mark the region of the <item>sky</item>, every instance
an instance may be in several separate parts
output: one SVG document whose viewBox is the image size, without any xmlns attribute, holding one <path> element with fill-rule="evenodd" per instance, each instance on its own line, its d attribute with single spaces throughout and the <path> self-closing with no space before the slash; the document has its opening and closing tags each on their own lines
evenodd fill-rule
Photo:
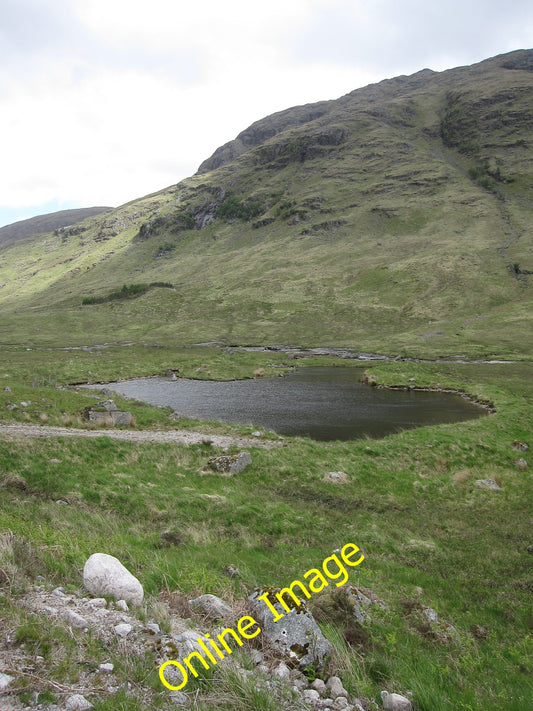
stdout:
<svg viewBox="0 0 533 711">
<path fill-rule="evenodd" d="M 261 3 L 247 0 L 0 0 L 0 227 L 23 218 L 69 208 L 103 205 L 114 207 L 176 183 L 195 173 L 201 162 L 254 121 L 291 106 L 335 98 L 373 82 L 427 68 L 438 71 L 475 62 L 513 50 L 533 47 L 533 3 L 529 0 L 446 0 L 270 0 Z"/>
</svg>

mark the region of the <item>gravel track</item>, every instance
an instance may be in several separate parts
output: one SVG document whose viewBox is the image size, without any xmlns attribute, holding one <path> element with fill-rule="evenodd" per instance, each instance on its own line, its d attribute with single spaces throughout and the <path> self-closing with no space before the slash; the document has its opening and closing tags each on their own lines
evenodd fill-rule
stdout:
<svg viewBox="0 0 533 711">
<path fill-rule="evenodd" d="M 214 435 L 183 430 L 118 430 L 106 429 L 94 430 L 34 425 L 17 423 L 15 424 L 0 424 L 0 437 L 15 438 L 28 438 L 81 437 L 94 438 L 104 436 L 123 441 L 136 442 L 176 443 L 194 445 L 208 442 L 214 446 L 224 448 L 231 446 L 244 447 L 256 447 L 269 449 L 280 446 L 281 442 L 228 436 L 222 435 Z"/>
</svg>

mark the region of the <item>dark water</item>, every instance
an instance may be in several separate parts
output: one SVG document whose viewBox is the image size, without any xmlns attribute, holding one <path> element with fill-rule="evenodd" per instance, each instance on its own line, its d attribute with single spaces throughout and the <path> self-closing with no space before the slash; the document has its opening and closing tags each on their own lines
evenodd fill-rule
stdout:
<svg viewBox="0 0 533 711">
<path fill-rule="evenodd" d="M 180 415 L 206 420 L 216 420 L 264 427 L 283 435 L 308 436 L 317 440 L 350 440 L 366 436 L 380 437 L 406 429 L 435 424 L 450 423 L 471 419 L 486 414 L 485 410 L 456 395 L 418 391 L 402 391 L 378 389 L 360 384 L 363 368 L 331 367 L 304 367 L 283 378 L 270 378 L 224 382 L 180 379 L 174 382 L 166 378 L 146 378 L 114 383 L 107 387 L 123 395 L 155 405 L 169 406 Z"/>
</svg>

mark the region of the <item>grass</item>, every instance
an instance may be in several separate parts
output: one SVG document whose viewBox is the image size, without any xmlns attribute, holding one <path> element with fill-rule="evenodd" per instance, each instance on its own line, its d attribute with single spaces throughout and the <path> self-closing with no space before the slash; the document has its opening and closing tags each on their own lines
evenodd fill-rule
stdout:
<svg viewBox="0 0 533 711">
<path fill-rule="evenodd" d="M 80 584 L 80 570 L 90 553 L 100 550 L 116 555 L 141 579 L 149 597 L 157 598 L 163 591 L 208 592 L 239 600 L 258 585 L 285 585 L 321 561 L 328 552 L 351 540 L 361 547 L 366 557 L 356 576 L 357 583 L 373 590 L 387 603 L 387 609 L 372 608 L 371 623 L 351 630 L 339 616 L 321 620 L 336 642 L 337 662 L 351 692 L 377 698 L 381 689 L 413 691 L 417 710 L 472 709 L 500 709 L 504 697 L 507 709 L 525 710 L 531 690 L 531 565 L 526 548 L 530 543 L 530 476 L 512 463 L 523 455 L 510 447 L 513 439 L 528 440 L 532 409 L 531 364 L 503 365 L 424 364 L 403 362 L 372 365 L 370 371 L 379 384 L 406 385 L 413 376 L 417 385 L 461 389 L 495 404 L 496 414 L 472 422 L 423 428 L 378 440 L 322 443 L 296 438 L 276 451 L 254 450 L 252 467 L 231 479 L 200 475 L 213 447 L 124 443 L 108 439 L 3 441 L 0 445 L 0 468 L 2 474 L 0 529 L 12 536 L 0 564 L 7 577 L 0 605 L 23 636 L 34 635 L 41 650 L 51 643 L 63 646 L 62 636 L 21 619 L 15 598 L 36 575 L 44 575 L 48 585 Z M 183 352 L 124 348 L 120 351 L 50 353 L 40 352 L 42 368 L 54 366 L 58 381 L 80 378 L 90 360 L 98 358 L 102 372 L 114 378 L 118 368 L 132 367 L 136 374 L 146 374 L 177 361 L 190 367 L 201 361 L 213 372 L 229 375 L 238 362 L 241 375 L 283 354 L 242 353 L 230 356 L 215 348 Z M 456 627 L 459 640 L 445 644 L 430 635 L 412 611 L 418 601 L 437 610 L 440 618 Z M 17 351 L 9 367 L 11 388 L 34 375 L 35 351 Z M 254 704 L 251 686 L 241 687 L 231 680 L 223 682 L 225 709 Z M 49 400 L 65 408 L 65 401 L 88 396 L 45 387 Z M 160 410 L 141 405 L 144 426 L 160 426 L 163 418 Z M 477 478 L 495 478 L 501 482 L 502 492 L 485 491 L 473 485 Z M 71 664 L 61 673 L 48 661 L 45 670 L 55 680 L 76 678 Z M 348 473 L 347 484 L 325 483 L 324 474 L 334 469 Z M 242 577 L 230 581 L 223 572 L 230 563 L 238 567 Z M 139 673 L 150 671 L 149 659 L 139 663 Z M 205 709 L 213 707 L 213 695 L 206 692 Z"/>
</svg>

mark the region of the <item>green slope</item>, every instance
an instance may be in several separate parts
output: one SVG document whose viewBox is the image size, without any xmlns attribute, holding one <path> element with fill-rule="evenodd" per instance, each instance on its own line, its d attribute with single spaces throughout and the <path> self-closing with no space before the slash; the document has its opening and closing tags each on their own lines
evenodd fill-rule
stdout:
<svg viewBox="0 0 533 711">
<path fill-rule="evenodd" d="M 348 345 L 365 350 L 426 355 L 448 354 L 525 356 L 531 352 L 531 290 L 529 282 L 533 264 L 530 230 L 533 192 L 532 104 L 533 50 L 499 56 L 476 65 L 438 73 L 427 70 L 360 89 L 336 101 L 291 109 L 256 123 L 202 164 L 199 173 L 177 185 L 81 223 L 85 230 L 20 241 L 0 251 L 0 340 L 4 342 L 92 342 L 128 339 L 171 343 L 216 340 L 240 343 L 286 342 L 317 345 Z M 135 298 L 82 306 L 84 297 L 103 297 L 125 284 L 170 282 L 175 289 L 154 288 Z"/>
</svg>

